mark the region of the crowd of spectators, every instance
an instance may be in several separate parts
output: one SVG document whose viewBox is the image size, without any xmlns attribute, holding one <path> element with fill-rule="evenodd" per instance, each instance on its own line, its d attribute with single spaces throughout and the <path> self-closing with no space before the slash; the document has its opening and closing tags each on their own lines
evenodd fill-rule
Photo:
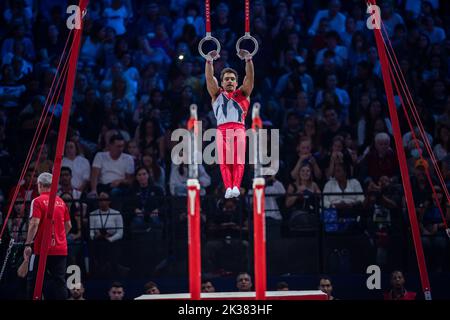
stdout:
<svg viewBox="0 0 450 320">
<path fill-rule="evenodd" d="M 405 286 L 406 280 L 403 272 L 399 270 L 395 270 L 390 275 L 389 281 L 390 287 L 383 290 L 383 300 L 419 300 L 417 293 L 413 291 L 408 291 Z M 239 272 L 236 277 L 235 287 L 233 291 L 238 292 L 249 292 L 254 291 L 254 287 L 251 274 L 247 272 Z M 331 278 L 327 275 L 320 275 L 318 279 L 318 289 L 326 295 L 326 300 L 340 300 L 333 295 L 333 283 Z M 108 292 L 109 300 L 125 300 L 130 297 L 125 296 L 125 285 L 115 280 L 110 286 Z M 85 290 L 83 283 L 76 283 L 70 291 L 70 296 L 68 300 L 85 300 L 84 294 Z M 165 294 L 160 289 L 157 283 L 149 280 L 144 286 L 143 295 L 154 295 Z M 213 280 L 204 277 L 201 282 L 201 293 L 213 293 L 221 291 L 216 291 L 216 287 Z M 288 291 L 293 290 L 286 281 L 278 281 L 275 287 L 276 291 Z"/>
<path fill-rule="evenodd" d="M 357 221 L 364 221 L 364 227 L 378 248 L 381 264 L 385 237 L 395 219 L 407 224 L 401 217 L 402 193 L 400 176 L 377 50 L 372 31 L 366 28 L 366 5 L 364 1 L 253 0 L 251 4 L 251 34 L 258 40 L 260 49 L 255 57 L 255 87 L 250 101 L 261 103 L 265 128 L 280 130 L 280 171 L 268 181 L 267 194 L 281 196 L 281 201 L 267 200 L 268 219 L 275 223 L 310 224 L 315 222 L 303 213 L 319 212 L 313 195 L 324 193 L 323 206 L 328 216 L 359 210 Z M 60 193 L 68 201 L 100 198 L 99 206 L 93 207 L 83 204 L 71 207 L 75 229 L 71 234 L 71 242 L 83 237 L 104 243 L 103 256 L 115 251 L 111 245 L 124 236 L 123 225 L 132 226 L 131 230 L 148 230 L 159 227 L 165 219 L 161 199 L 165 196 L 186 196 L 187 166 L 171 163 L 172 131 L 186 126 L 190 105 L 196 102 L 204 130 L 215 127 L 215 121 L 205 87 L 204 62 L 197 52 L 198 41 L 204 36 L 204 9 L 202 1 L 173 0 L 169 1 L 100 0 L 91 2 L 84 20 L 84 28 L 77 70 L 70 121 L 61 175 Z M 26 157 L 29 145 L 49 93 L 69 31 L 66 25 L 66 0 L 6 0 L 1 2 L 0 139 L 1 212 L 5 213 Z M 450 179 L 450 103 L 449 88 L 450 54 L 448 1 L 397 0 L 380 1 L 382 17 L 423 124 L 448 186 Z M 434 181 L 436 175 L 429 160 L 421 161 L 405 117 L 399 112 L 403 137 L 425 249 L 437 256 L 449 248 L 424 170 L 430 169 Z M 214 66 L 217 73 L 226 67 L 234 67 L 242 76 L 244 66 L 234 53 L 236 40 L 244 33 L 244 10 L 240 1 L 212 1 L 212 34 L 221 42 L 222 50 Z M 39 173 L 52 169 L 63 96 L 57 102 L 48 137 L 39 163 L 33 162 L 20 186 L 18 201 L 30 201 L 36 194 L 34 181 Z M 238 225 L 235 210 L 240 204 L 220 199 L 204 214 L 210 217 L 206 232 L 215 233 L 224 226 L 231 232 L 248 233 L 247 221 Z M 200 170 L 201 195 L 223 195 L 223 187 L 217 165 L 201 165 Z M 19 230 L 27 227 L 19 222 L 25 209 L 16 204 L 9 225 L 12 237 L 19 237 Z M 250 165 L 246 170 L 241 195 L 247 195 L 251 189 L 252 171 Z M 442 198 L 442 189 L 438 189 L 445 214 L 450 217 L 448 203 Z M 79 231 L 85 224 L 91 230 L 84 235 Z M 442 270 L 442 261 L 436 261 L 436 270 Z M 130 200 L 114 203 L 119 196 Z M 248 246 L 240 237 L 239 246 Z M 186 218 L 180 213 L 180 221 Z"/>
</svg>

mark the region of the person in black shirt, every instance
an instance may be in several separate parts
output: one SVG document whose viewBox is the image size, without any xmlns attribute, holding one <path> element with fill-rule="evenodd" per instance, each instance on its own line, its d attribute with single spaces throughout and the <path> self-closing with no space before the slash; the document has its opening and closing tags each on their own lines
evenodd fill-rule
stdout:
<svg viewBox="0 0 450 320">
<path fill-rule="evenodd" d="M 134 215 L 131 222 L 131 227 L 132 231 L 147 230 L 150 228 L 160 228 L 162 224 L 161 202 L 162 203 L 161 199 L 163 195 L 163 190 L 159 187 L 154 185 L 149 176 L 148 168 L 141 167 L 136 170 L 136 184 L 133 190 L 129 206 L 130 210 Z"/>
</svg>

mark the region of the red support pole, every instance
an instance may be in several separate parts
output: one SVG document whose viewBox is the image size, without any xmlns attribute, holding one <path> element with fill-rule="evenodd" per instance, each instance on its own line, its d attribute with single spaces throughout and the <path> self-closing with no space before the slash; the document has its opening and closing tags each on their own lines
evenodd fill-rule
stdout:
<svg viewBox="0 0 450 320">
<path fill-rule="evenodd" d="M 245 33 L 248 34 L 250 33 L 250 0 L 245 0 Z"/>
<path fill-rule="evenodd" d="M 205 27 L 206 33 L 207 35 L 211 35 L 211 27 L 210 10 L 210 0 L 205 0 Z"/>
<path fill-rule="evenodd" d="M 265 224 L 265 201 L 264 203 L 265 195 L 264 190 L 265 182 L 264 178 L 255 178 L 253 181 L 253 207 L 254 229 L 254 257 L 256 300 L 265 300 L 266 298 L 267 279 L 266 274 L 266 247 Z"/>
<path fill-rule="evenodd" d="M 200 185 L 198 179 L 190 179 L 187 181 L 188 193 L 187 201 L 188 221 L 188 240 L 189 262 L 189 287 L 191 296 L 191 300 L 200 300 L 201 286 L 201 247 L 200 224 Z"/>
<path fill-rule="evenodd" d="M 65 143 L 67 132 L 73 93 L 74 84 L 76 73 L 76 69 L 82 33 L 82 12 L 84 12 L 88 4 L 88 0 L 80 0 L 79 4 L 81 24 L 80 29 L 74 29 L 74 45 L 69 60 L 69 66 L 62 112 L 58 136 L 56 153 L 54 163 L 53 175 L 48 207 L 48 211 L 45 217 L 41 221 L 43 229 L 43 236 L 42 243 L 39 254 L 39 262 L 36 281 L 33 296 L 33 300 L 39 300 L 41 299 L 44 276 L 48 251 L 50 245 L 51 229 L 56 196 L 59 180 L 61 166 Z"/>
<path fill-rule="evenodd" d="M 420 234 L 417 218 L 407 164 L 405 152 L 404 151 L 402 137 L 400 129 L 399 121 L 396 109 L 395 101 L 390 74 L 390 67 L 389 63 L 383 42 L 382 34 L 380 29 L 374 28 L 376 42 L 381 65 L 384 83 L 393 131 L 396 148 L 401 174 L 407 206 L 411 228 L 418 264 L 422 287 L 424 294 L 426 300 L 431 300 L 431 291 Z M 376 0 L 371 0 L 372 4 L 376 4 Z M 381 26 L 381 20 L 379 24 Z"/>
</svg>

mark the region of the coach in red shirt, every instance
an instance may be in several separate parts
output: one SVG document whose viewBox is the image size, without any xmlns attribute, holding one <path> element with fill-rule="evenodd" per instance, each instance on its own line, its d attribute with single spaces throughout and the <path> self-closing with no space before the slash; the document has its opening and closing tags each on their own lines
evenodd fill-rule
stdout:
<svg viewBox="0 0 450 320">
<path fill-rule="evenodd" d="M 49 300 L 66 300 L 68 294 L 65 281 L 67 252 L 67 234 L 71 228 L 70 218 L 68 209 L 65 203 L 60 197 L 56 196 L 51 231 L 51 240 L 47 258 L 43 290 L 44 299 Z M 24 256 L 25 261 L 29 261 L 29 267 L 27 281 L 27 292 L 29 297 L 32 297 L 36 279 L 40 249 L 43 241 L 43 224 L 40 223 L 41 219 L 47 214 L 51 184 L 52 184 L 52 174 L 45 172 L 38 176 L 38 191 L 40 195 L 33 200 L 31 204 L 29 226 L 25 245 Z"/>
</svg>

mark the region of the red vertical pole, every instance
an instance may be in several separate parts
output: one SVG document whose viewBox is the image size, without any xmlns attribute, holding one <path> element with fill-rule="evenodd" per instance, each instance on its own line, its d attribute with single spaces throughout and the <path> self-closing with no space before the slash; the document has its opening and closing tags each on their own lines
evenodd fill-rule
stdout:
<svg viewBox="0 0 450 320">
<path fill-rule="evenodd" d="M 200 300 L 201 284 L 201 247 L 200 224 L 200 185 L 198 179 L 190 179 L 187 181 L 188 193 L 187 201 L 188 211 L 188 240 L 189 262 L 189 285 L 191 300 Z"/>
<path fill-rule="evenodd" d="M 254 229 L 254 264 L 256 299 L 259 300 L 265 300 L 266 296 L 267 279 L 266 274 L 266 246 L 265 223 L 265 203 L 264 201 L 265 197 L 264 190 L 265 182 L 264 178 L 255 178 L 253 181 L 253 207 Z"/>
<path fill-rule="evenodd" d="M 209 35 L 210 37 L 211 33 L 211 28 L 210 11 L 210 2 L 209 0 L 205 0 L 205 28 L 207 36 Z"/>
<path fill-rule="evenodd" d="M 245 0 L 245 34 L 250 34 L 250 5 L 249 0 Z"/>
<path fill-rule="evenodd" d="M 69 65 L 63 106 L 59 130 L 54 164 L 53 175 L 48 207 L 48 211 L 45 217 L 41 221 L 43 229 L 43 238 L 39 254 L 40 254 L 39 262 L 36 281 L 33 296 L 33 300 L 37 300 L 41 299 L 44 275 L 51 235 L 51 227 L 57 190 L 59 180 L 61 165 L 64 149 L 67 132 L 73 93 L 74 84 L 76 73 L 76 69 L 82 33 L 82 16 L 80 16 L 81 21 L 80 29 L 74 29 L 74 45 L 69 60 Z M 80 15 L 84 12 L 88 4 L 88 0 L 80 0 L 79 6 L 80 10 Z"/>
<path fill-rule="evenodd" d="M 390 74 L 390 67 L 386 52 L 383 43 L 382 34 L 380 29 L 374 28 L 376 42 L 382 70 L 382 72 L 387 99 L 396 147 L 404 190 L 412 233 L 417 259 L 423 292 L 426 300 L 431 300 L 431 291 L 420 234 L 415 207 L 414 202 L 407 164 L 398 117 L 396 109 L 395 101 Z M 372 4 L 376 4 L 376 0 L 371 0 Z M 379 24 L 381 26 L 381 20 Z"/>
</svg>

